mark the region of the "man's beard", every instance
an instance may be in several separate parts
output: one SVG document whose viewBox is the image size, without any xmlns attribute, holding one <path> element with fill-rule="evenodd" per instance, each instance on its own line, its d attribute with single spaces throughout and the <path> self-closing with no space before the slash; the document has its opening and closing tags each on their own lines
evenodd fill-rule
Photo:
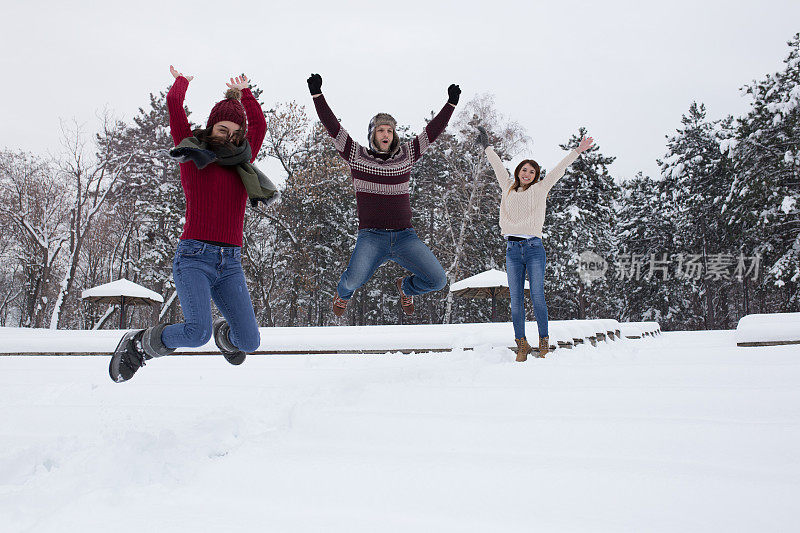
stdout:
<svg viewBox="0 0 800 533">
<path fill-rule="evenodd" d="M 388 141 L 384 150 L 384 144 L 377 139 L 377 138 L 373 136 L 373 148 L 376 152 L 384 154 L 390 153 L 393 142 L 393 139 Z"/>
</svg>

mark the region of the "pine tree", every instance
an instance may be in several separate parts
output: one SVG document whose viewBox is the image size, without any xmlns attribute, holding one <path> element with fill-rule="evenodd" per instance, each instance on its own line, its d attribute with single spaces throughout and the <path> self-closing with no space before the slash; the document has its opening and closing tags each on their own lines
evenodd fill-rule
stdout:
<svg viewBox="0 0 800 533">
<path fill-rule="evenodd" d="M 687 316 L 694 316 L 698 321 L 686 325 L 692 328 L 712 329 L 729 326 L 726 313 L 728 305 L 727 298 L 731 288 L 734 256 L 732 252 L 735 247 L 722 213 L 723 202 L 732 180 L 732 168 L 729 160 L 720 150 L 721 139 L 716 132 L 724 129 L 731 119 L 719 124 L 707 120 L 705 106 L 694 102 L 686 115 L 682 116 L 682 127 L 668 140 L 665 158 L 659 161 L 666 190 L 671 191 L 674 203 L 675 247 L 672 253 L 677 254 L 677 273 L 689 288 L 690 308 L 686 310 Z M 689 261 L 703 266 L 687 275 Z"/>
<path fill-rule="evenodd" d="M 543 233 L 543 241 L 547 254 L 547 265 L 545 277 L 545 291 L 548 299 L 549 315 L 555 319 L 582 318 L 592 317 L 605 318 L 617 315 L 617 295 L 609 275 L 589 283 L 582 281 L 578 274 L 580 255 L 584 252 L 591 251 L 603 258 L 607 263 L 614 263 L 618 239 L 616 233 L 616 205 L 621 191 L 609 173 L 608 167 L 616 158 L 602 155 L 598 145 L 584 152 L 570 167 L 549 193 L 547 212 Z M 561 148 L 566 151 L 576 148 L 587 132 L 582 126 Z"/>
<path fill-rule="evenodd" d="M 617 228 L 619 239 L 618 252 L 612 275 L 616 286 L 615 292 L 624 302 L 618 318 L 622 321 L 638 321 L 649 320 L 658 321 L 663 329 L 683 329 L 686 314 L 682 312 L 683 303 L 687 298 L 685 283 L 674 276 L 670 251 L 675 249 L 676 230 L 673 191 L 666 187 L 664 179 L 655 180 L 640 173 L 633 178 L 624 182 L 617 215 Z"/>
<path fill-rule="evenodd" d="M 744 237 L 745 247 L 760 255 L 765 274 L 764 278 L 756 287 L 760 302 L 759 311 L 775 310 L 786 311 L 800 311 L 800 32 L 788 42 L 789 52 L 784 61 L 784 69 L 744 87 L 743 91 L 752 99 L 750 111 L 739 120 L 736 138 L 726 144 L 735 162 L 735 177 L 725 202 L 726 212 L 735 231 Z M 780 298 L 769 298 L 778 292 Z"/>
</svg>

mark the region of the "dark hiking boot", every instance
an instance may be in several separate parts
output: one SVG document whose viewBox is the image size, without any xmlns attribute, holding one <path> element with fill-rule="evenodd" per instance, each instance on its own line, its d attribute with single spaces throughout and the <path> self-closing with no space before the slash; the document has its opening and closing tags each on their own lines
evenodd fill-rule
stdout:
<svg viewBox="0 0 800 533">
<path fill-rule="evenodd" d="M 549 337 L 540 337 L 539 342 L 539 346 L 538 351 L 536 357 L 540 358 L 544 358 L 549 351 Z"/>
<path fill-rule="evenodd" d="M 344 315 L 347 306 L 348 300 L 343 299 L 339 297 L 337 293 L 334 293 L 332 304 L 332 310 L 335 316 L 340 317 Z"/>
<path fill-rule="evenodd" d="M 405 295 L 402 289 L 402 283 L 404 278 L 401 277 L 396 280 L 396 284 L 398 291 L 400 295 L 400 303 L 403 310 L 406 315 L 413 315 L 414 309 L 413 296 Z"/>
<path fill-rule="evenodd" d="M 152 358 L 147 356 L 142 346 L 142 338 L 145 330 L 134 330 L 126 333 L 121 339 L 112 356 L 109 367 L 109 373 L 112 380 L 118 383 L 130 380 L 140 367 L 145 366 L 145 360 Z"/>
<path fill-rule="evenodd" d="M 121 382 L 129 380 L 141 366 L 145 366 L 146 360 L 171 354 L 174 350 L 167 348 L 160 337 L 167 324 L 159 324 L 158 326 L 126 333 L 120 341 L 112 357 L 109 368 L 111 379 L 117 382 Z"/>
<path fill-rule="evenodd" d="M 243 363 L 246 357 L 246 353 L 239 349 L 231 342 L 229 337 L 230 327 L 226 320 L 222 318 L 217 318 L 213 324 L 213 334 L 215 342 L 225 358 L 231 365 L 239 365 Z"/>
<path fill-rule="evenodd" d="M 532 347 L 528 343 L 526 337 L 518 339 L 514 339 L 517 345 L 516 360 L 518 362 L 525 362 L 527 359 L 527 355 L 532 352 Z"/>
</svg>

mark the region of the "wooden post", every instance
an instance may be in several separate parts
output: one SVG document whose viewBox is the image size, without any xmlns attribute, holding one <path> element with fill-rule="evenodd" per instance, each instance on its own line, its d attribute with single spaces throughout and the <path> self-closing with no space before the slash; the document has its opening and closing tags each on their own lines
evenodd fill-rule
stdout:
<svg viewBox="0 0 800 533">
<path fill-rule="evenodd" d="M 120 314 L 120 329 L 125 329 L 125 316 L 126 312 L 125 305 L 125 297 L 123 296 L 121 297 Z"/>
</svg>

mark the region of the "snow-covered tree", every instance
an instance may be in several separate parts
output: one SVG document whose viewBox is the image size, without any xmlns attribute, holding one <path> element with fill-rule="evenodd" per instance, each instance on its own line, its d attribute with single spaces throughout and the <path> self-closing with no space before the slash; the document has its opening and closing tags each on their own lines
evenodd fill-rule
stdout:
<svg viewBox="0 0 800 533">
<path fill-rule="evenodd" d="M 671 196 L 673 204 L 674 250 L 664 250 L 677 255 L 680 266 L 682 258 L 698 258 L 702 268 L 697 275 L 688 275 L 685 269 L 677 273 L 688 287 L 689 308 L 684 310 L 688 317 L 693 316 L 698 321 L 685 325 L 710 329 L 731 326 L 726 316 L 731 278 L 724 273 L 733 271 L 733 250 L 737 249 L 722 213 L 724 199 L 730 188 L 732 177 L 732 164 L 720 148 L 722 140 L 718 134 L 730 129 L 730 118 L 717 123 L 707 120 L 705 106 L 694 102 L 681 120 L 682 126 L 668 141 L 665 157 L 659 161 L 666 193 Z M 719 276 L 714 275 L 714 260 L 727 257 L 723 270 Z"/>
<path fill-rule="evenodd" d="M 788 42 L 789 51 L 782 70 L 745 86 L 742 91 L 752 99 L 750 111 L 738 121 L 737 135 L 722 147 L 735 160 L 735 177 L 725 201 L 725 211 L 735 231 L 742 235 L 748 248 L 761 255 L 765 273 L 764 282 L 757 287 L 761 295 L 761 310 L 765 310 L 764 299 L 775 300 L 775 310 L 790 311 L 800 310 L 800 32 Z M 776 292 L 782 295 L 776 299 L 767 296 Z"/>
<path fill-rule="evenodd" d="M 19 326 L 40 327 L 44 324 L 46 311 L 51 308 L 54 292 L 53 281 L 59 273 L 59 260 L 63 245 L 69 241 L 68 227 L 70 214 L 66 195 L 58 174 L 52 164 L 30 154 L 7 151 L 0 152 L 0 216 L 9 223 L 4 225 L 4 234 L 12 239 L 5 249 L 6 255 L 14 260 L 16 266 L 10 271 L 11 279 L 18 275 L 19 283 L 11 283 L 5 291 L 4 303 L 7 307 L 10 298 L 16 298 L 15 293 L 21 291 L 22 304 L 19 313 Z"/>
<path fill-rule="evenodd" d="M 620 192 L 607 168 L 616 158 L 602 155 L 599 146 L 595 145 L 574 162 L 549 193 L 547 216 L 543 230 L 543 240 L 548 255 L 545 279 L 545 291 L 548 298 L 549 314 L 555 319 L 559 319 L 615 316 L 617 293 L 609 276 L 587 283 L 581 280 L 578 273 L 581 253 L 594 252 L 610 264 L 615 260 L 618 240 L 616 232 L 616 205 Z M 567 143 L 560 146 L 565 152 L 576 148 L 583 137 L 588 135 L 585 128 L 580 128 L 577 134 L 572 136 Z"/>
<path fill-rule="evenodd" d="M 285 204 L 294 202 L 285 187 L 280 191 L 283 196 L 281 203 L 269 208 L 247 209 L 245 213 L 243 252 L 243 266 L 259 323 L 271 326 L 284 324 L 282 312 L 288 272 L 285 266 L 288 260 L 286 255 L 289 244 L 298 240 L 293 226 L 283 219 L 287 209 Z M 294 174 L 298 155 L 305 152 L 311 130 L 311 122 L 302 106 L 293 101 L 277 104 L 266 112 L 267 130 L 259 157 L 259 162 L 272 158 L 278 161 L 290 181 Z M 254 95 L 258 99 L 261 91 L 254 91 Z"/>
<path fill-rule="evenodd" d="M 674 191 L 666 187 L 663 179 L 653 179 L 640 173 L 623 183 L 617 216 L 618 251 L 615 263 L 612 268 L 615 291 L 624 303 L 619 312 L 619 319 L 626 321 L 654 320 L 659 322 L 664 329 L 682 329 L 687 318 L 683 305 L 686 300 L 687 286 L 673 275 L 671 252 L 676 247 L 676 235 Z"/>
<path fill-rule="evenodd" d="M 77 125 L 71 129 L 64 127 L 62 131 L 62 139 L 65 152 L 64 156 L 60 161 L 60 173 L 67 189 L 63 192 L 70 200 L 70 214 L 67 246 L 68 248 L 64 275 L 59 285 L 50 321 L 50 329 L 57 329 L 62 319 L 62 308 L 72 289 L 86 237 L 92 229 L 105 205 L 109 194 L 117 183 L 132 158 L 132 154 L 118 154 L 108 148 L 114 143 L 107 140 L 117 138 L 125 128 L 124 124 L 106 115 L 103 122 L 103 130 L 99 137 L 98 147 L 98 151 L 92 155 L 88 154 L 85 139 L 82 131 Z"/>
<path fill-rule="evenodd" d="M 121 278 L 127 278 L 161 294 L 165 301 L 165 309 L 151 308 L 146 311 L 150 315 L 145 321 L 149 324 L 157 323 L 168 309 L 168 305 L 175 302 L 175 289 L 171 279 L 173 258 L 177 242 L 182 231 L 185 206 L 178 165 L 168 157 L 167 152 L 174 145 L 169 130 L 169 118 L 166 103 L 166 91 L 150 94 L 148 107 L 140 108 L 132 123 L 114 143 L 113 148 L 121 158 L 127 153 L 133 156 L 123 174 L 123 182 L 116 190 L 113 196 L 117 214 L 118 226 L 108 281 Z"/>
<path fill-rule="evenodd" d="M 498 215 L 501 192 L 482 147 L 476 142 L 477 126 L 483 126 L 489 132 L 491 145 L 502 159 L 508 160 L 527 144 L 529 139 L 521 126 L 498 112 L 491 95 L 479 95 L 463 103 L 454 119 L 413 170 L 411 183 L 414 223 L 421 238 L 432 250 L 442 264 L 450 284 L 491 268 L 504 269 L 505 246 L 499 231 Z M 445 294 L 437 293 L 420 298 L 422 309 L 430 308 L 426 321 L 447 323 L 491 319 L 491 308 L 486 301 L 456 300 L 449 291 Z"/>
</svg>

